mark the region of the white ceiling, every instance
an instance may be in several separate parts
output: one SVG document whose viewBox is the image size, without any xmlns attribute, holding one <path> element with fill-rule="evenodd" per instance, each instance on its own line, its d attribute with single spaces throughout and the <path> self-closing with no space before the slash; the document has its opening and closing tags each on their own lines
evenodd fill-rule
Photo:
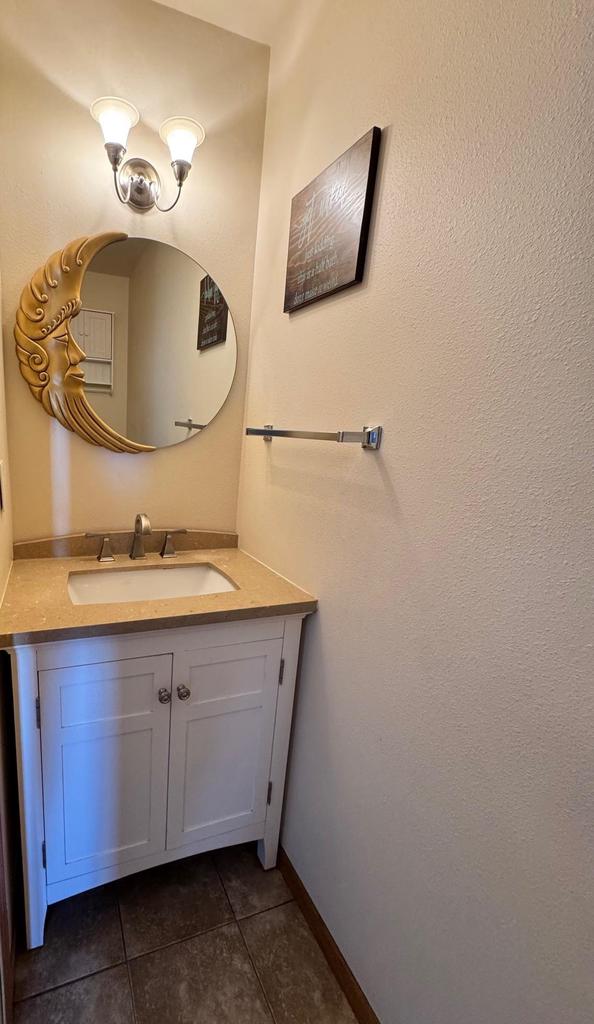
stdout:
<svg viewBox="0 0 594 1024">
<path fill-rule="evenodd" d="M 279 25 L 294 6 L 295 0 L 220 0 L 155 0 L 157 2 L 216 25 L 227 30 L 268 45 L 272 44 Z"/>
</svg>

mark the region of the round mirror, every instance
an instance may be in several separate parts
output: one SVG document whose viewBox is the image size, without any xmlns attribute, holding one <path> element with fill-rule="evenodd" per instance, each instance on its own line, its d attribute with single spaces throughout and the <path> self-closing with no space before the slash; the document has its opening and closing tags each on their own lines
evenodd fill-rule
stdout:
<svg viewBox="0 0 594 1024">
<path fill-rule="evenodd" d="M 180 443 L 203 430 L 223 406 L 234 379 L 237 352 L 235 329 L 225 300 L 216 283 L 199 264 L 180 250 L 156 240 L 128 237 L 103 247 L 89 262 L 80 288 L 81 309 L 71 322 L 71 333 L 85 357 L 78 365 L 84 376 L 84 391 L 90 405 L 104 423 L 120 435 L 142 446 L 161 447 Z"/>
</svg>

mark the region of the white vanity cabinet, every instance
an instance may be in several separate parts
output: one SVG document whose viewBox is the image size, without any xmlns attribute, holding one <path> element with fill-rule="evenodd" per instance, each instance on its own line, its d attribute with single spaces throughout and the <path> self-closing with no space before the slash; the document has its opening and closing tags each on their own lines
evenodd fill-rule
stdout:
<svg viewBox="0 0 594 1024">
<path fill-rule="evenodd" d="M 40 717 L 47 881 L 51 885 L 137 858 L 165 850 L 170 705 L 160 704 L 158 694 L 164 692 L 170 700 L 172 655 L 164 655 L 43 670 L 39 672 Z"/>
<path fill-rule="evenodd" d="M 127 874 L 211 849 L 255 839 L 263 866 L 272 868 L 276 860 L 302 614 L 119 636 L 72 640 L 12 648 L 13 673 L 28 946 L 41 946 L 47 905 Z"/>
<path fill-rule="evenodd" d="M 186 652 L 175 656 L 173 666 L 173 699 L 171 719 L 167 829 L 167 849 L 180 848 L 233 829 L 250 826 L 266 818 L 270 767 L 282 652 L 282 640 L 268 640 Z"/>
</svg>

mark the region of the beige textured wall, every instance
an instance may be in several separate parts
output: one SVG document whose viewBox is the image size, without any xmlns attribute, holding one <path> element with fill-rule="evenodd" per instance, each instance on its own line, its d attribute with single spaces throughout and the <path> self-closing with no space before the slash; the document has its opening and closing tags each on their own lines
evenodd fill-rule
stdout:
<svg viewBox="0 0 594 1024">
<path fill-rule="evenodd" d="M 147 0 L 66 1 L 45 6 L 32 0 L 5 0 L 0 11 L 0 178 L 2 186 L 0 265 L 4 283 L 4 323 L 8 417 L 13 475 L 15 538 L 20 539 L 85 529 L 129 526 L 136 511 L 146 510 L 154 521 L 224 529 L 235 527 L 237 487 L 268 62 L 267 48 Z M 204 265 L 220 284 L 234 314 L 240 353 L 235 385 L 226 407 L 203 435 L 175 449 L 139 456 L 116 455 L 90 446 L 51 421 L 28 392 L 13 355 L 12 324 L 21 288 L 46 256 L 76 236 L 111 229 L 158 238 L 180 247 Z M 89 101 L 103 94 L 123 95 L 138 105 L 144 120 L 131 135 L 129 152 L 151 158 L 163 176 L 166 201 L 174 192 L 167 151 L 158 137 L 158 126 L 167 115 L 188 112 L 204 122 L 209 137 L 198 153 L 179 206 L 169 214 L 136 214 L 117 203 L 99 129 L 88 113 Z"/>
<path fill-rule="evenodd" d="M 282 841 L 384 1024 L 589 1024 L 594 1016 L 592 710 L 592 412 L 591 285 L 583 256 L 589 240 L 586 200 L 585 5 L 544 0 L 371 0 L 309 0 L 272 60 L 252 323 L 247 417 L 250 423 L 322 429 L 357 428 L 376 419 L 386 427 L 381 453 L 311 442 L 244 440 L 239 526 L 243 547 L 319 596 L 320 611 L 307 628 Z M 290 197 L 374 123 L 386 128 L 366 280 L 363 285 L 288 317 L 282 311 Z"/>
<path fill-rule="evenodd" d="M 16 847 L 14 832 L 18 831 L 15 819 L 13 800 L 15 789 L 12 725 L 12 708 L 10 674 L 8 667 L 8 655 L 0 652 L 0 837 L 4 858 L 4 875 L 0 879 L 0 886 L 7 910 L 7 925 L 12 947 L 7 955 L 12 958 L 15 930 L 15 921 L 13 899 L 14 860 Z M 11 498 L 5 408 L 4 371 L 2 355 L 0 350 L 0 453 L 3 500 L 3 509 L 0 513 L 0 602 L 3 596 L 12 562 L 12 529 Z M 2 977 L 0 1001 L 0 1020 L 9 1019 L 5 1004 L 6 992 L 6 980 Z M 2 309 L 2 289 L 0 280 L 0 321 Z"/>
<path fill-rule="evenodd" d="M 4 360 L 0 351 L 0 476 L 3 500 L 3 508 L 0 512 L 0 601 L 2 600 L 12 562 L 12 545 L 13 541 L 12 530 L 12 494 L 9 467 L 5 399 L 4 366 Z M 0 278 L 0 323 L 2 318 L 2 282 Z"/>
</svg>

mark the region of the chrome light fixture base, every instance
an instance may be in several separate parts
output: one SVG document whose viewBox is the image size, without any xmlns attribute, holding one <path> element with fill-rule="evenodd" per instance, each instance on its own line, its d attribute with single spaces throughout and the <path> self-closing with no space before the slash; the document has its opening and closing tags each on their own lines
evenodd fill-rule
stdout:
<svg viewBox="0 0 594 1024">
<path fill-rule="evenodd" d="M 124 159 L 129 132 L 139 121 L 139 112 L 134 105 L 119 97 L 105 96 L 97 99 L 90 106 L 90 114 L 99 124 L 103 133 L 105 148 L 112 169 L 114 187 L 118 200 L 140 212 L 145 212 L 154 208 L 162 212 L 168 212 L 176 206 L 181 196 L 182 187 L 190 172 L 195 149 L 203 143 L 206 135 L 203 126 L 192 118 L 179 115 L 165 119 L 159 130 L 160 137 L 168 146 L 172 160 L 171 165 L 178 191 L 170 205 L 163 207 L 158 202 L 161 191 L 161 182 L 155 167 L 149 162 L 141 158 Z"/>
<path fill-rule="evenodd" d="M 146 212 L 155 206 L 161 190 L 161 181 L 158 173 L 151 163 L 141 158 L 131 158 L 126 161 L 117 172 L 119 197 L 140 212 Z"/>
<path fill-rule="evenodd" d="M 119 168 L 127 149 L 123 145 L 116 143 L 105 143 L 105 148 L 111 165 L 114 172 Z"/>
<path fill-rule="evenodd" d="M 174 160 L 171 164 L 178 187 L 181 187 L 188 176 L 191 169 L 191 165 L 188 161 L 182 160 Z"/>
</svg>

